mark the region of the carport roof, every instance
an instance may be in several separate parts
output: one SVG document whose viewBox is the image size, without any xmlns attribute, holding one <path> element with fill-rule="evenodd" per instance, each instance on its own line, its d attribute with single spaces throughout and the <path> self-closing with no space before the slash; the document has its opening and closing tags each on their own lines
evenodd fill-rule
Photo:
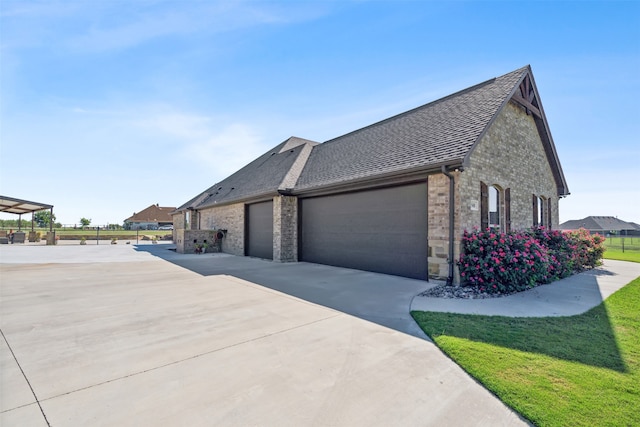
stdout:
<svg viewBox="0 0 640 427">
<path fill-rule="evenodd" d="M 0 196 L 0 212 L 4 212 L 16 214 L 22 214 L 40 211 L 40 210 L 49 209 L 53 208 L 53 205 L 46 204 L 37 202 L 13 198 L 5 196 Z"/>
</svg>

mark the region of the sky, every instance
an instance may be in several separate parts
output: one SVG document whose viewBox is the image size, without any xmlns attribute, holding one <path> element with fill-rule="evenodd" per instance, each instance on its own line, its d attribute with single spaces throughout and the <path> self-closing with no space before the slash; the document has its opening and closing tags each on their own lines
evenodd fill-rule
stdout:
<svg viewBox="0 0 640 427">
<path fill-rule="evenodd" d="M 75 224 L 88 217 L 94 225 L 118 224 L 152 204 L 177 207 L 291 136 L 322 142 L 530 64 L 571 195 L 560 201 L 560 222 L 603 214 L 640 224 L 640 1 L 250 1 L 0 0 L 0 195 L 52 204 L 58 223 Z M 0 214 L 0 218 L 16 219 L 16 215 Z"/>
</svg>

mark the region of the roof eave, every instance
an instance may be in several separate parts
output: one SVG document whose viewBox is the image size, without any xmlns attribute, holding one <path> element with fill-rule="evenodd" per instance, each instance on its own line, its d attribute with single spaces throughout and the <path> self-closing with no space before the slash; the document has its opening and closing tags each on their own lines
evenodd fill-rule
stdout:
<svg viewBox="0 0 640 427">
<path fill-rule="evenodd" d="M 378 187 L 399 185 L 422 180 L 431 175 L 441 173 L 442 167 L 444 166 L 450 169 L 463 168 L 462 159 L 452 159 L 446 161 L 399 171 L 395 171 L 381 174 L 343 181 L 331 183 L 300 189 L 295 188 L 287 193 L 291 195 L 303 197 L 307 197 L 321 195 L 329 193 L 354 191 Z"/>
</svg>

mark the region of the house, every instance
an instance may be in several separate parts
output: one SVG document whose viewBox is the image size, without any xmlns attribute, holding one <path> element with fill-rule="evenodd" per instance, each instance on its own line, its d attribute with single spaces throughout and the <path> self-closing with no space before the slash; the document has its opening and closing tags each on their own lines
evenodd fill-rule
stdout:
<svg viewBox="0 0 640 427">
<path fill-rule="evenodd" d="M 171 213 L 177 209 L 174 207 L 161 207 L 157 204 L 150 206 L 139 212 L 124 220 L 124 228 L 132 230 L 155 230 L 162 226 L 169 226 L 173 224 L 173 218 Z"/>
<path fill-rule="evenodd" d="M 531 69 L 527 66 L 427 104 L 323 143 L 292 137 L 271 149 L 235 173 L 183 204 L 173 214 L 178 252 L 190 252 L 195 242 L 213 238 L 212 230 L 223 230 L 221 250 L 232 254 L 258 257 L 283 262 L 305 261 L 422 279 L 445 278 L 450 282 L 458 281 L 455 263 L 459 256 L 460 240 L 464 230 L 491 227 L 501 230 L 524 229 L 536 225 L 558 227 L 558 200 L 569 193 Z"/>
<path fill-rule="evenodd" d="M 640 225 L 630 222 L 624 221 L 612 216 L 589 216 L 579 220 L 573 220 L 567 221 L 559 225 L 559 229 L 564 230 L 576 230 L 582 228 L 586 229 L 592 234 L 596 233 L 605 236 L 615 235 L 626 236 L 636 236 L 640 235 Z"/>
</svg>

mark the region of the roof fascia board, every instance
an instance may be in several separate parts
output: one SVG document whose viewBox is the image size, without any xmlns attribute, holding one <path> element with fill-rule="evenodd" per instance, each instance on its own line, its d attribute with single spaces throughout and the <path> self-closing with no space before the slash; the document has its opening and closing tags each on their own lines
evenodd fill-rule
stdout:
<svg viewBox="0 0 640 427">
<path fill-rule="evenodd" d="M 289 194 L 300 197 L 310 197 L 375 188 L 394 186 L 403 184 L 407 184 L 426 179 L 428 176 L 441 173 L 442 165 L 452 169 L 461 168 L 462 164 L 460 160 L 454 160 L 427 167 L 419 167 L 408 170 L 392 172 L 343 182 L 317 186 L 311 188 L 299 190 L 295 189 Z"/>
<path fill-rule="evenodd" d="M 569 195 L 570 193 L 568 187 L 557 152 L 550 130 L 550 128 L 546 116 L 541 98 L 537 88 L 533 74 L 529 66 L 528 74 L 531 81 L 532 88 L 538 101 L 539 110 L 541 114 L 540 122 L 543 127 L 545 136 L 548 138 L 545 145 L 545 152 L 548 148 L 549 152 L 548 155 L 550 155 L 555 169 L 558 176 L 556 178 L 558 181 L 558 194 L 560 197 Z"/>
<path fill-rule="evenodd" d="M 198 211 L 206 209 L 243 203 L 244 204 L 248 204 L 271 200 L 275 196 L 279 195 L 278 191 L 270 191 L 267 193 L 265 193 L 254 195 L 245 196 L 240 198 L 217 203 L 213 203 L 204 205 L 200 205 L 187 210 L 194 210 Z"/>
</svg>

